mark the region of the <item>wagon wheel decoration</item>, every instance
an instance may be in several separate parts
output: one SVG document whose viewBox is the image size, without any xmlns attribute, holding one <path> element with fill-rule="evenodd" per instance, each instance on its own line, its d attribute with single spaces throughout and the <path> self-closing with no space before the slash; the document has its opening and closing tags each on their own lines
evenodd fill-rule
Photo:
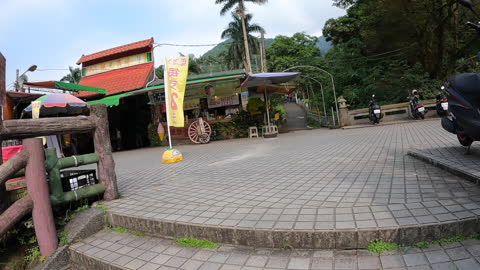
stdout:
<svg viewBox="0 0 480 270">
<path fill-rule="evenodd" d="M 212 129 L 210 125 L 205 121 L 201 118 L 189 125 L 188 132 L 189 139 L 193 142 L 197 144 L 201 143 L 204 144 L 209 142 L 211 137 L 210 137 L 212 133 Z"/>
</svg>

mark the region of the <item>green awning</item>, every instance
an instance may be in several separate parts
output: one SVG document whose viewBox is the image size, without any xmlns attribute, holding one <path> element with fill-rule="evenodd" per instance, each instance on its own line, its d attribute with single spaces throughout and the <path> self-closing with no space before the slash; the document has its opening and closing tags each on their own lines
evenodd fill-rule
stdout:
<svg viewBox="0 0 480 270">
<path fill-rule="evenodd" d="M 208 78 L 191 80 L 187 80 L 187 85 L 216 81 L 223 80 L 235 79 L 239 79 L 243 77 L 245 75 L 241 74 L 237 74 L 237 75 L 224 76 L 216 77 L 212 77 Z M 152 90 L 155 90 L 164 88 L 164 84 L 160 84 L 160 85 L 151 86 L 149 87 L 128 92 L 128 95 L 135 95 L 148 92 Z"/>
<path fill-rule="evenodd" d="M 106 89 L 93 87 L 64 82 L 58 81 L 46 81 L 42 82 L 29 82 L 25 83 L 26 86 L 30 86 L 40 88 L 58 89 L 62 90 L 80 92 L 78 91 L 92 92 L 102 94 L 106 94 L 108 93 Z"/>
<path fill-rule="evenodd" d="M 120 99 L 128 95 L 125 93 L 121 93 L 123 94 L 119 94 L 106 97 L 98 100 L 89 101 L 86 103 L 90 105 L 99 104 L 105 104 L 107 107 L 118 106 L 120 102 Z"/>
</svg>

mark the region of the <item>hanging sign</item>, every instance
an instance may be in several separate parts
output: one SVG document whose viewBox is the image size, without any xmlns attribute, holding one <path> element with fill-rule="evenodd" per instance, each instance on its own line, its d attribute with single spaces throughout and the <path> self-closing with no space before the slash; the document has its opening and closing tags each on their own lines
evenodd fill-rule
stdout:
<svg viewBox="0 0 480 270">
<path fill-rule="evenodd" d="M 189 57 L 175 57 L 173 58 L 166 58 L 166 67 L 165 72 L 167 76 L 167 80 L 166 91 L 168 95 L 168 114 L 170 126 L 177 127 L 184 127 L 184 112 L 183 107 L 188 71 Z"/>
<path fill-rule="evenodd" d="M 223 97 L 219 97 L 209 98 L 208 101 L 208 108 L 215 108 L 229 106 L 239 105 L 239 99 L 237 95 L 233 95 L 235 96 Z"/>
<path fill-rule="evenodd" d="M 120 58 L 88 66 L 83 68 L 83 76 L 88 76 L 109 71 L 118 69 L 132 66 L 152 62 L 152 57 L 150 52 L 144 53 Z"/>
<path fill-rule="evenodd" d="M 41 105 L 41 101 L 32 101 L 32 119 L 39 119 Z"/>
<path fill-rule="evenodd" d="M 185 100 L 184 103 L 184 109 L 185 111 L 189 110 L 198 109 L 200 108 L 200 99 L 196 98 L 198 99 Z"/>
<path fill-rule="evenodd" d="M 243 110 L 247 110 L 248 101 L 249 97 L 249 93 L 248 91 L 244 91 L 242 92 L 241 93 L 241 97 Z"/>
</svg>

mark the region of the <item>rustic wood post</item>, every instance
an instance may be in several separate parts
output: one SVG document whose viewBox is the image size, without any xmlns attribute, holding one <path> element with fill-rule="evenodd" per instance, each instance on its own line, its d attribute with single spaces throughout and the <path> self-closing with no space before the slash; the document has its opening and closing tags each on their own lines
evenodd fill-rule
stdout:
<svg viewBox="0 0 480 270">
<path fill-rule="evenodd" d="M 7 202 L 7 194 L 5 184 L 1 183 L 0 184 L 0 214 L 5 210 L 8 205 Z M 0 130 L 4 129 L 3 128 L 3 108 L 4 95 L 4 90 L 2 85 L 0 85 Z M 3 146 L 3 141 L 0 135 L 0 166 L 3 162 L 3 149 L 2 144 Z M 0 58 L 3 57 L 0 52 Z M 0 82 L 1 80 L 5 78 L 0 78 Z"/>
<path fill-rule="evenodd" d="M 42 139 L 32 138 L 23 140 L 24 150 L 28 153 L 29 157 L 25 173 L 27 188 L 29 194 L 33 201 L 33 209 L 32 214 L 35 231 L 41 254 L 44 256 L 49 256 L 55 251 L 58 246 L 58 241 L 53 214 L 50 201 L 49 192 L 46 176 L 45 163 L 45 156 L 42 143 Z"/>
<path fill-rule="evenodd" d="M 115 165 L 113 157 L 109 131 L 109 127 L 107 109 L 104 104 L 98 104 L 91 106 L 91 115 L 96 125 L 94 132 L 94 142 L 95 152 L 99 155 L 98 172 L 100 183 L 105 186 L 104 200 L 108 201 L 116 199 L 119 197 L 116 174 L 115 171 Z"/>
<path fill-rule="evenodd" d="M 5 212 L 0 215 L 0 236 L 4 235 L 7 231 L 11 228 L 26 215 L 30 213 L 33 207 L 33 202 L 30 195 L 26 195 L 26 196 L 17 201 L 8 208 Z"/>
</svg>

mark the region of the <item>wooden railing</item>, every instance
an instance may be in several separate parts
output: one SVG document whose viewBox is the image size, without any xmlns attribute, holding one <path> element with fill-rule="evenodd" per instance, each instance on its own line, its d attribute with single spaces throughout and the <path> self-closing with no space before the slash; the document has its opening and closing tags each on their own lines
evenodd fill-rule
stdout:
<svg viewBox="0 0 480 270">
<path fill-rule="evenodd" d="M 0 236 L 6 232 L 27 214 L 32 213 L 35 230 L 41 254 L 45 256 L 51 255 L 57 247 L 58 243 L 51 206 L 48 184 L 46 179 L 45 160 L 45 155 L 41 139 L 33 138 L 40 136 L 93 132 L 95 152 L 98 156 L 98 168 L 99 182 L 105 187 L 104 200 L 108 201 L 118 198 L 118 190 L 110 139 L 106 106 L 102 104 L 91 106 L 91 116 L 86 116 L 21 120 L 8 120 L 0 123 L 0 146 L 1 140 L 12 139 L 23 139 L 24 150 L 0 166 L 0 198 L 5 199 L 5 182 L 12 177 L 20 173 L 24 167 L 28 195 L 15 202 L 4 212 L 0 216 Z"/>
</svg>

